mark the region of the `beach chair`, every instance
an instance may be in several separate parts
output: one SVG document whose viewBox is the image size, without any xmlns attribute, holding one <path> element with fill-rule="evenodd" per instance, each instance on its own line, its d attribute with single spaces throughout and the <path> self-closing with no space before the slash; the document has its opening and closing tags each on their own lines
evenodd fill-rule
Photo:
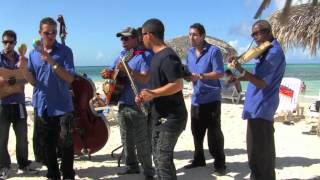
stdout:
<svg viewBox="0 0 320 180">
<path fill-rule="evenodd" d="M 299 107 L 298 98 L 299 100 L 300 89 L 302 82 L 300 79 L 296 78 L 286 77 L 287 78 L 283 78 L 280 86 L 279 93 L 279 105 L 276 114 L 279 115 L 281 114 L 285 116 L 285 120 L 288 121 L 292 121 L 295 115 L 299 116 L 303 116 L 303 107 Z"/>
<path fill-rule="evenodd" d="M 232 101 L 232 103 L 240 104 L 238 103 L 241 101 L 245 94 L 246 93 L 242 92 L 239 93 L 236 88 L 235 85 L 230 85 L 226 86 L 222 84 L 221 93 L 222 100 L 223 99 L 227 99 Z"/>
</svg>

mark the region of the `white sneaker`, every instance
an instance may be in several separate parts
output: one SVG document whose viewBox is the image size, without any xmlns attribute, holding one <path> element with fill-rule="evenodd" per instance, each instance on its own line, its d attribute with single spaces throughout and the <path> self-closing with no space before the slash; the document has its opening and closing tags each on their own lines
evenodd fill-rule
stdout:
<svg viewBox="0 0 320 180">
<path fill-rule="evenodd" d="M 40 173 L 36 170 L 29 167 L 31 166 L 27 166 L 21 169 L 18 169 L 17 175 L 18 174 L 23 174 L 32 175 Z"/>
<path fill-rule="evenodd" d="M 6 167 L 5 167 L 0 170 L 1 174 L 0 175 L 0 179 L 7 179 L 9 174 L 9 169 Z"/>
</svg>

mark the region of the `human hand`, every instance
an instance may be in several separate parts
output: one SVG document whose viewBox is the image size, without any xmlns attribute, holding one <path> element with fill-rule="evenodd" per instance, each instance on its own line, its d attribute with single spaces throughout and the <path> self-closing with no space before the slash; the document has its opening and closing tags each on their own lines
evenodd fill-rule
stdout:
<svg viewBox="0 0 320 180">
<path fill-rule="evenodd" d="M 125 63 L 125 66 L 121 60 L 116 66 L 116 68 L 123 72 L 126 72 L 125 67 L 126 66 L 128 68 L 129 72 L 131 71 L 130 67 L 129 67 L 127 62 L 123 62 Z"/>
<path fill-rule="evenodd" d="M 20 56 L 19 58 L 19 62 L 18 65 L 19 69 L 23 70 L 27 70 L 27 60 L 24 56 Z"/>
<path fill-rule="evenodd" d="M 152 93 L 152 90 L 147 89 L 143 89 L 140 93 L 136 98 L 137 101 L 135 102 L 145 102 L 150 101 L 156 97 L 156 95 L 153 91 Z"/>
<path fill-rule="evenodd" d="M 112 71 L 108 69 L 103 69 L 100 73 L 101 77 L 104 79 L 110 79 L 112 75 Z"/>
<path fill-rule="evenodd" d="M 185 80 L 190 81 L 195 81 L 200 79 L 200 75 L 198 74 L 192 73 L 192 75 L 190 76 L 185 77 Z"/>
</svg>

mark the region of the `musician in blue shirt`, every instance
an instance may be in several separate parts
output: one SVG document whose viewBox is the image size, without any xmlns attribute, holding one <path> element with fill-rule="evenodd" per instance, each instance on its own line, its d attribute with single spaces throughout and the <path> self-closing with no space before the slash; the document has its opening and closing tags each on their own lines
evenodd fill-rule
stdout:
<svg viewBox="0 0 320 180">
<path fill-rule="evenodd" d="M 18 168 L 24 172 L 29 173 L 37 172 L 29 168 L 30 161 L 28 159 L 28 153 L 27 130 L 27 114 L 25 104 L 24 84 L 20 84 L 19 79 L 15 79 L 15 82 L 11 82 L 10 85 L 7 78 L 0 80 L 1 87 L 6 86 L 22 86 L 21 92 L 8 95 L 4 96 L 0 98 L 0 174 L 0 178 L 6 179 L 7 178 L 11 163 L 10 156 L 7 149 L 9 136 L 10 125 L 12 124 L 16 137 L 16 153 Z M 2 36 L 2 41 L 4 48 L 4 50 L 0 52 L 0 67 L 3 68 L 13 70 L 17 70 L 19 65 L 19 55 L 13 50 L 17 42 L 17 37 L 15 32 L 11 30 L 6 30 Z"/>
<path fill-rule="evenodd" d="M 240 79 L 249 81 L 243 110 L 243 119 L 247 119 L 247 148 L 249 164 L 251 171 L 251 179 L 276 180 L 275 169 L 275 149 L 274 136 L 273 117 L 278 106 L 279 102 L 279 87 L 285 71 L 286 63 L 284 54 L 280 44 L 273 36 L 271 26 L 267 20 L 259 20 L 252 25 L 252 36 L 258 46 L 268 40 L 273 45 L 257 58 L 257 61 L 252 73 L 250 73 L 241 67 L 239 63 L 235 63 L 237 69 L 241 74 Z"/>
<path fill-rule="evenodd" d="M 126 167 L 124 171 L 117 173 L 120 175 L 140 173 L 137 156 L 142 164 L 144 171 L 145 179 L 153 179 L 154 171 L 152 165 L 151 150 L 151 146 L 148 142 L 147 131 L 147 116 L 135 102 L 135 95 L 129 78 L 125 74 L 125 80 L 123 90 L 121 91 L 118 103 L 119 105 L 118 118 L 120 129 L 121 138 L 124 150 Z M 124 68 L 120 60 L 122 58 L 127 55 L 127 54 L 130 49 L 134 49 L 133 53 L 133 57 L 128 58 L 128 69 L 139 91 L 143 88 L 145 88 L 148 77 L 148 73 L 152 54 L 148 51 L 138 48 L 139 46 L 137 32 L 134 28 L 128 27 L 115 35 L 120 38 L 124 49 L 120 54 L 120 56 L 116 58 L 112 67 L 112 70 L 119 69 L 124 74 Z M 108 78 L 110 71 L 102 70 L 102 78 Z"/>
<path fill-rule="evenodd" d="M 71 95 L 69 91 L 70 85 L 74 79 L 75 69 L 74 70 L 73 54 L 70 48 L 57 42 L 56 40 L 57 26 L 56 22 L 51 18 L 48 17 L 41 20 L 39 33 L 42 39 L 40 46 L 31 51 L 29 57 L 28 64 L 24 61 L 20 62 L 24 68 L 23 73 L 25 77 L 34 87 L 32 103 L 36 110 L 36 115 L 43 122 L 42 129 L 44 141 L 45 165 L 48 167 L 47 178 L 60 179 L 60 172 L 57 160 L 56 147 L 57 149 L 58 139 L 61 143 L 62 153 L 61 171 L 64 179 L 74 179 L 75 173 L 73 167 L 73 159 L 74 153 L 71 130 L 73 122 L 73 105 Z"/>
<path fill-rule="evenodd" d="M 224 137 L 221 128 L 221 86 L 219 78 L 223 78 L 224 74 L 223 59 L 220 49 L 216 46 L 208 43 L 204 40 L 206 35 L 203 25 L 196 23 L 191 25 L 189 31 L 189 39 L 192 46 L 189 50 L 186 59 L 188 68 L 192 75 L 185 78 L 193 83 L 193 90 L 191 106 L 191 127 L 195 146 L 194 159 L 191 164 L 185 166 L 186 169 L 193 168 L 206 165 L 203 147 L 203 143 L 206 131 L 207 131 L 208 145 L 210 153 L 215 159 L 214 163 L 215 173 L 217 175 L 221 175 L 225 174 L 226 168 L 225 164 L 224 143 Z"/>
</svg>

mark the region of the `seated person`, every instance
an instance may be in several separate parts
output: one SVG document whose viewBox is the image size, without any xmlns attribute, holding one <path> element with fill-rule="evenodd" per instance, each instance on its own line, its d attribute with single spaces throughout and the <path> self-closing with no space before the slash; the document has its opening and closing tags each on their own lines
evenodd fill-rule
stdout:
<svg viewBox="0 0 320 180">
<path fill-rule="evenodd" d="M 240 82 L 237 77 L 236 78 L 230 69 L 228 69 L 225 71 L 225 75 L 226 79 L 223 84 L 223 88 L 229 88 L 233 86 L 233 84 L 236 88 L 238 93 L 240 93 L 242 90 Z"/>
</svg>

